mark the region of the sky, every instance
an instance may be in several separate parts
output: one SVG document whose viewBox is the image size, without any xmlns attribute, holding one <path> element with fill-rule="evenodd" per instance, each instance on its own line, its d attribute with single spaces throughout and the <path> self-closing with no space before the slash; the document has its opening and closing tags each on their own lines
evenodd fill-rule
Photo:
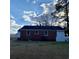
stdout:
<svg viewBox="0 0 79 59">
<path fill-rule="evenodd" d="M 50 26 L 52 23 L 52 26 L 59 26 L 63 27 L 66 26 L 67 22 L 63 21 L 60 25 L 59 21 L 60 23 L 63 19 L 64 21 L 64 18 L 60 19 L 54 18 L 52 18 L 51 13 L 55 11 L 56 11 L 55 5 L 57 2 L 57 0 L 10 0 L 10 22 L 11 20 L 10 25 L 11 23 L 10 29 L 11 27 L 10 32 L 12 34 L 16 34 L 18 29 L 19 29 L 25 25 L 30 25 L 34 26 L 35 25 L 39 25 L 39 21 L 40 22 L 44 25 L 45 21 L 44 23 L 44 20 L 47 20 Z M 60 15 L 64 16 L 65 14 L 63 11 L 59 13 L 56 15 Z"/>
<path fill-rule="evenodd" d="M 11 34 L 16 33 L 17 33 L 17 30 L 23 26 L 26 25 L 34 25 L 38 22 L 34 21 L 37 19 L 40 20 L 41 19 L 42 21 L 42 16 L 47 13 L 50 13 L 50 11 L 54 11 L 54 9 L 53 9 L 49 6 L 53 4 L 52 3 L 56 2 L 56 0 L 10 0 L 10 16 L 11 24 L 11 28 L 10 32 Z"/>
</svg>

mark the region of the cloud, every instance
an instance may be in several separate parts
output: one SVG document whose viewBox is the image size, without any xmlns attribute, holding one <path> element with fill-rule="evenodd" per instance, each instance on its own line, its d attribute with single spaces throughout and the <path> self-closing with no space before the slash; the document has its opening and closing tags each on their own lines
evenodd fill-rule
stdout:
<svg viewBox="0 0 79 59">
<path fill-rule="evenodd" d="M 53 3 L 55 6 L 57 4 L 58 0 L 54 0 Z"/>
<path fill-rule="evenodd" d="M 65 28 L 63 27 L 67 27 L 67 23 L 68 22 L 64 21 L 60 23 L 59 26 Z"/>
<path fill-rule="evenodd" d="M 60 12 L 55 15 L 60 18 L 65 16 L 67 14 L 63 11 Z"/>
<path fill-rule="evenodd" d="M 31 21 L 30 17 L 27 15 L 23 15 L 22 17 L 24 20 L 25 21 Z"/>
<path fill-rule="evenodd" d="M 21 17 L 25 20 L 24 21 L 32 23 L 28 25 L 39 25 L 39 23 L 44 25 L 46 19 L 49 23 L 50 23 L 52 19 L 52 17 L 51 17 L 47 14 L 42 14 L 34 16 L 35 15 L 30 16 L 30 14 L 28 15 L 29 14 L 25 14 Z M 28 13 L 29 13 L 29 12 L 28 11 Z"/>
<path fill-rule="evenodd" d="M 51 16 L 51 13 L 55 11 L 55 5 L 54 5 L 54 2 L 56 2 L 56 1 L 50 3 L 42 3 L 42 4 L 40 4 L 40 7 L 42 7 L 43 8 L 43 12 L 41 14 L 37 15 L 35 11 L 25 11 L 24 9 L 23 13 L 24 13 L 22 17 L 24 19 L 24 21 L 26 21 L 26 22 L 30 22 L 30 24 L 29 25 L 37 25 L 38 24 L 39 25 L 39 23 L 40 23 L 44 25 L 46 19 L 46 21 L 49 23 L 49 25 L 52 25 L 52 26 L 61 26 L 61 27 L 66 26 L 64 25 L 65 24 L 65 22 L 62 23 L 59 23 L 59 22 L 62 22 L 64 19 L 57 19 L 57 18 L 54 18 Z M 63 11 L 58 14 L 64 16 L 65 14 L 63 13 Z M 28 24 L 27 24 L 28 25 Z"/>
<path fill-rule="evenodd" d="M 30 23 L 25 25 L 37 25 L 38 23 L 39 22 L 35 21 L 37 14 L 33 11 L 26 11 L 22 12 L 24 13 L 22 17 L 25 22 L 29 22 Z"/>
<path fill-rule="evenodd" d="M 39 6 L 43 7 L 43 11 L 45 11 L 43 13 L 47 14 L 48 12 L 48 5 L 44 3 Z"/>
<path fill-rule="evenodd" d="M 43 19 L 46 18 L 46 20 L 48 20 L 50 25 L 51 24 L 52 26 L 60 26 L 60 27 L 66 27 L 67 26 L 67 22 L 62 20 L 64 20 L 64 18 L 60 19 L 59 18 L 56 19 L 56 18 L 51 17 L 51 15 L 50 15 L 52 12 L 54 12 L 56 9 L 55 9 L 55 5 L 58 2 L 54 0 L 54 2 L 48 3 L 46 4 L 46 3 L 43 3 L 40 5 L 43 9 L 42 15 L 40 16 L 40 19 Z M 64 11 L 61 11 L 60 13 L 57 14 L 57 16 L 62 16 L 62 17 L 65 16 L 65 14 Z M 45 15 L 47 15 L 46 17 Z M 52 22 L 51 22 L 52 19 Z M 43 16 L 41 17 L 41 16 Z"/>
<path fill-rule="evenodd" d="M 22 17 L 24 21 L 26 21 L 26 22 L 30 22 L 31 24 L 29 24 L 29 25 L 39 25 L 39 21 L 41 24 L 44 24 L 46 19 L 50 23 L 52 19 L 53 19 L 50 14 L 41 13 L 41 14 L 37 15 L 35 11 L 24 11 L 23 13 L 24 13 Z M 28 24 L 27 24 L 28 25 Z"/>
<path fill-rule="evenodd" d="M 62 21 L 60 24 L 60 22 L 56 22 L 52 23 L 52 26 L 58 26 L 63 27 L 61 28 L 67 27 L 67 22 L 66 21 Z"/>
<path fill-rule="evenodd" d="M 53 2 L 49 3 L 45 4 L 47 3 L 43 3 L 39 6 L 43 8 L 43 13 L 46 14 L 50 14 L 50 13 L 55 11 L 55 7 Z"/>
<path fill-rule="evenodd" d="M 33 11 L 25 11 L 25 9 L 23 13 L 26 15 L 35 17 L 37 14 Z"/>
<path fill-rule="evenodd" d="M 11 15 L 10 18 L 11 19 L 15 19 L 15 17 Z"/>
<path fill-rule="evenodd" d="M 32 22 L 31 18 L 36 16 L 36 13 L 33 11 L 26 11 L 22 12 L 24 13 L 22 17 L 24 20 L 25 21 Z"/>
<path fill-rule="evenodd" d="M 53 24 L 52 22 L 52 26 L 59 26 L 59 23 L 58 22 L 54 22 Z"/>
<path fill-rule="evenodd" d="M 16 21 L 15 21 L 13 16 L 11 16 L 10 19 L 10 33 L 12 34 L 16 34 L 18 29 L 22 27 L 22 25 L 17 24 Z"/>
<path fill-rule="evenodd" d="M 32 3 L 35 4 L 36 4 L 37 0 L 33 0 Z"/>
<path fill-rule="evenodd" d="M 29 22 L 32 24 L 39 24 L 39 22 L 45 23 L 44 22 L 44 20 L 48 20 L 46 21 L 50 20 L 49 21 L 53 19 L 51 16 L 51 12 L 55 11 L 55 9 L 53 3 L 53 2 L 49 3 L 46 3 L 48 4 L 44 3 L 40 4 L 40 8 L 41 6 L 43 8 L 43 12 L 41 14 L 37 15 L 35 11 L 25 11 L 24 9 L 23 13 L 24 13 L 22 17 L 24 20 L 24 21 Z M 39 1 L 37 0 L 32 0 L 35 1 Z"/>
</svg>

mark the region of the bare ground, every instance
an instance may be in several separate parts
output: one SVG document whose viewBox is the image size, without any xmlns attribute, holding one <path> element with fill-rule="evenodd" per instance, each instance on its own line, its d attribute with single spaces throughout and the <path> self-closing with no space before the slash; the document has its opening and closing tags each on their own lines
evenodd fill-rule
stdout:
<svg viewBox="0 0 79 59">
<path fill-rule="evenodd" d="M 63 43 L 49 42 L 44 42 L 40 41 L 42 42 L 38 41 L 28 41 L 30 42 L 26 41 L 13 41 L 11 40 L 10 54 L 10 59 L 69 59 L 69 44 L 67 43 Z"/>
</svg>

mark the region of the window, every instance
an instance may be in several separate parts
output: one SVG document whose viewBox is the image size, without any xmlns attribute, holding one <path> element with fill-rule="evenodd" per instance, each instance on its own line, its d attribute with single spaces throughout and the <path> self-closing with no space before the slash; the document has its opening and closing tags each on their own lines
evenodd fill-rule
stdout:
<svg viewBox="0 0 79 59">
<path fill-rule="evenodd" d="M 27 34 L 30 35 L 30 31 L 27 31 Z"/>
<path fill-rule="evenodd" d="M 44 36 L 48 36 L 48 31 L 44 31 Z"/>
<path fill-rule="evenodd" d="M 39 31 L 35 31 L 35 34 L 39 34 Z"/>
</svg>

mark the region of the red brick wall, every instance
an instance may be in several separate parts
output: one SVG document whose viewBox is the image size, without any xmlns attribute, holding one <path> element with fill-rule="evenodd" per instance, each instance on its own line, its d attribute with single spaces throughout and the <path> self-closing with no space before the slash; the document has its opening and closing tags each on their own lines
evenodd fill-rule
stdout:
<svg viewBox="0 0 79 59">
<path fill-rule="evenodd" d="M 20 36 L 21 40 L 26 40 L 26 30 L 21 30 L 20 32 Z"/>
<path fill-rule="evenodd" d="M 53 40 L 56 41 L 56 31 L 49 31 L 48 34 L 49 35 L 48 38 L 49 40 Z"/>
<path fill-rule="evenodd" d="M 56 31 L 48 31 L 48 36 L 44 36 L 43 33 L 43 31 L 39 31 L 39 34 L 35 34 L 34 31 L 31 31 L 30 36 L 28 35 L 27 30 L 21 30 L 21 39 L 24 40 L 49 40 L 56 41 Z"/>
</svg>

